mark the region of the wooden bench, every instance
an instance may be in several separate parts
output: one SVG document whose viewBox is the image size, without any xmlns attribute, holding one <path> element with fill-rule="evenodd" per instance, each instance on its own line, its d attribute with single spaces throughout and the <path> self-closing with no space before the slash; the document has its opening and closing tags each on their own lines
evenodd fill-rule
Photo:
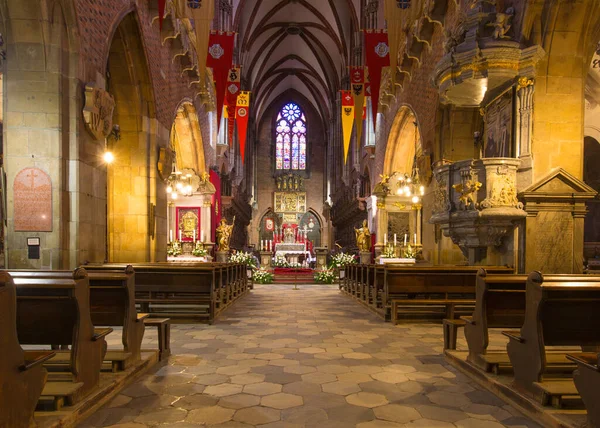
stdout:
<svg viewBox="0 0 600 428">
<path fill-rule="evenodd" d="M 573 379 L 579 394 L 585 405 L 588 416 L 588 425 L 591 427 L 600 427 L 600 354 L 594 352 L 592 353 L 581 353 L 567 354 L 567 358 L 577 364 L 577 369 L 573 374 Z"/>
<path fill-rule="evenodd" d="M 505 351 L 488 353 L 489 335 L 488 328 L 520 328 L 524 322 L 526 301 L 525 295 L 527 275 L 491 275 L 484 269 L 480 269 L 477 276 L 476 285 L 476 298 L 475 309 L 472 316 L 466 316 L 460 317 L 465 323 L 465 336 L 469 350 L 468 361 L 486 371 L 497 371 L 500 363 L 508 360 Z"/>
<path fill-rule="evenodd" d="M 136 303 L 140 306 L 142 312 L 149 313 L 151 317 L 189 318 L 205 320 L 212 324 L 221 312 L 238 298 L 248 291 L 248 281 L 246 275 L 246 266 L 241 264 L 225 263 L 199 263 L 142 263 L 132 264 L 135 274 Z M 126 265 L 120 264 L 106 264 L 104 265 L 89 265 L 85 267 L 92 271 L 123 269 Z"/>
<path fill-rule="evenodd" d="M 390 309 L 385 319 L 389 317 L 395 324 L 398 320 L 398 309 L 402 308 L 405 315 L 421 319 L 436 316 L 443 318 L 453 319 L 458 316 L 471 314 L 475 304 L 475 289 L 476 275 L 478 266 L 386 266 L 384 270 L 384 283 L 383 300 L 385 307 Z M 514 269 L 507 267 L 487 267 L 488 271 L 496 273 L 513 273 Z"/>
<path fill-rule="evenodd" d="M 144 321 L 149 315 L 145 313 L 137 313 L 135 305 L 135 275 L 134 268 L 130 265 L 120 271 L 112 271 L 88 272 L 90 284 L 90 300 L 92 321 L 95 326 L 122 326 L 123 362 L 117 362 L 116 355 L 112 356 L 113 371 L 124 370 L 129 362 L 139 361 L 141 357 L 141 347 L 145 328 Z M 109 353 L 115 354 L 115 350 Z"/>
<path fill-rule="evenodd" d="M 100 371 L 107 348 L 105 337 L 112 329 L 95 329 L 91 321 L 89 281 L 86 270 L 78 268 L 68 278 L 64 272 L 57 272 L 54 278 L 50 273 L 46 273 L 44 278 L 26 276 L 13 278 L 17 294 L 17 329 L 19 342 L 24 345 L 71 345 L 70 351 L 60 351 L 52 358 L 45 362 L 45 366 L 50 373 L 49 380 L 57 380 L 62 382 L 48 382 L 42 393 L 42 398 L 49 395 L 54 396 L 57 403 L 73 404 L 98 385 Z M 68 375 L 59 373 L 65 369 L 65 361 Z"/>
<path fill-rule="evenodd" d="M 90 285 L 90 310 L 92 322 L 95 328 L 102 327 L 123 327 L 122 334 L 123 351 L 111 350 L 106 352 L 104 360 L 111 368 L 113 372 L 125 370 L 130 363 L 141 360 L 141 346 L 144 330 L 143 320 L 148 314 L 137 314 L 135 308 L 135 279 L 132 266 L 128 266 L 123 270 L 117 271 L 87 272 Z M 14 278 L 72 278 L 72 271 L 16 270 L 12 270 Z M 62 353 L 55 357 L 54 362 L 57 363 L 62 358 L 64 364 L 68 364 L 69 355 Z"/>
<path fill-rule="evenodd" d="M 17 335 L 17 310 L 15 286 L 10 275 L 5 272 L 0 272 L 0 378 L 1 382 L 0 391 L 0 427 L 29 428 L 33 423 L 33 415 L 40 396 L 45 386 L 48 374 L 42 363 L 53 357 L 55 353 L 51 351 L 23 351 L 19 343 Z"/>
<path fill-rule="evenodd" d="M 600 344 L 600 277 L 595 276 L 555 275 L 543 275 L 539 272 L 533 272 L 528 276 L 526 290 L 526 307 L 524 323 L 519 331 L 506 331 L 502 333 L 510 339 L 506 349 L 514 372 L 516 387 L 540 397 L 543 405 L 551 402 L 556 408 L 561 406 L 562 396 L 574 395 L 575 391 L 571 378 L 553 379 L 549 376 L 550 368 L 563 368 L 557 371 L 570 373 L 575 368 L 564 352 L 552 353 L 545 349 L 549 346 L 596 347 Z"/>
</svg>

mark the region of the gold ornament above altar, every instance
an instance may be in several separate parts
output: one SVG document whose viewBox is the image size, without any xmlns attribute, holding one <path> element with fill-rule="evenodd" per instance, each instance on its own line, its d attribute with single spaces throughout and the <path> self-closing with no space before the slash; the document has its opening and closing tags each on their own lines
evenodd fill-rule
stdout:
<svg viewBox="0 0 600 428">
<path fill-rule="evenodd" d="M 275 179 L 278 192 L 279 191 L 293 192 L 296 191 L 304 191 L 304 179 L 302 176 L 291 173 L 287 173 L 277 176 Z"/>
</svg>

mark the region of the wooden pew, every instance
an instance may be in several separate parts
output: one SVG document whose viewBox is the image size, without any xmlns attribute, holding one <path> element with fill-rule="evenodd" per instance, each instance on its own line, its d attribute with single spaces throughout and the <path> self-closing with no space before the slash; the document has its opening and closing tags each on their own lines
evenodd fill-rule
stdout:
<svg viewBox="0 0 600 428">
<path fill-rule="evenodd" d="M 489 341 L 488 328 L 518 328 L 523 325 L 526 303 L 525 294 L 527 275 L 491 275 L 484 269 L 480 269 L 477 276 L 476 285 L 476 300 L 475 309 L 472 316 L 464 316 L 460 318 L 466 322 L 464 331 L 469 350 L 468 361 L 486 371 L 497 370 L 499 364 L 509 363 L 508 356 L 505 351 L 501 352 L 487 353 Z"/>
<path fill-rule="evenodd" d="M 577 353 L 575 354 L 567 354 L 567 358 L 577 364 L 577 369 L 573 374 L 573 379 L 577 389 L 585 405 L 588 416 L 588 427 L 600 427 L 600 354 L 596 353 Z"/>
<path fill-rule="evenodd" d="M 135 273 L 132 266 L 128 265 L 124 270 L 88 272 L 90 284 L 90 295 L 92 322 L 96 326 L 122 326 L 122 342 L 124 351 L 121 360 L 117 360 L 118 352 L 110 351 L 113 356 L 107 359 L 113 362 L 113 371 L 126 369 L 126 365 L 131 361 L 135 362 L 141 360 L 141 349 L 145 328 L 144 319 L 148 317 L 147 313 L 137 313 L 135 305 Z"/>
<path fill-rule="evenodd" d="M 385 307 L 390 309 L 390 319 L 395 323 L 397 319 L 398 307 L 411 308 L 404 311 L 410 315 L 440 315 L 452 319 L 461 314 L 470 315 L 475 305 L 475 285 L 478 266 L 385 266 L 383 300 Z M 489 273 L 513 273 L 515 269 L 508 267 L 486 267 Z M 444 311 L 440 312 L 441 307 Z"/>
<path fill-rule="evenodd" d="M 555 275 L 543 275 L 539 272 L 534 272 L 528 275 L 526 293 L 526 306 L 525 319 L 520 331 L 506 331 L 502 333 L 510 339 L 506 348 L 513 368 L 516 387 L 541 396 L 542 404 L 547 404 L 550 400 L 555 407 L 561 407 L 562 396 L 577 394 L 570 379 L 552 380 L 548 375 L 548 367 L 564 365 L 564 369 L 573 369 L 564 352 L 558 353 L 546 352 L 546 346 L 600 347 L 600 281 L 600 277 L 595 276 Z"/>
<path fill-rule="evenodd" d="M 11 277 L 7 272 L 0 272 L 0 427 L 23 428 L 29 428 L 33 423 L 33 415 L 39 398 L 46 383 L 47 373 L 42 363 L 53 357 L 56 353 L 49 351 L 23 351 L 19 343 L 17 335 L 17 310 L 15 286 Z"/>
<path fill-rule="evenodd" d="M 47 370 L 63 370 L 66 364 L 70 374 L 67 378 L 57 373 L 50 376 L 50 380 L 59 379 L 64 382 L 49 382 L 41 396 L 51 395 L 57 397 L 58 402 L 66 398 L 67 404 L 72 404 L 95 388 L 98 384 L 101 366 L 107 349 L 105 338 L 113 329 L 95 329 L 91 320 L 89 279 L 85 269 L 78 268 L 68 277 L 62 272 L 58 272 L 53 279 L 51 273 L 45 273 L 45 278 L 26 277 L 14 277 L 17 294 L 17 330 L 20 343 L 30 345 L 71 345 L 71 350 L 66 352 L 61 351 L 45 363 Z"/>
<path fill-rule="evenodd" d="M 248 284 L 245 265 L 229 263 L 166 263 L 137 263 L 132 265 L 135 272 L 136 292 L 136 301 L 141 307 L 142 312 L 148 313 L 153 317 L 190 318 L 206 320 L 210 323 L 227 307 L 248 290 Z M 96 271 L 120 269 L 124 268 L 125 264 L 106 264 L 104 265 L 85 265 L 89 270 Z"/>
<path fill-rule="evenodd" d="M 123 269 L 117 270 L 107 270 L 100 272 L 88 272 L 90 287 L 90 310 L 92 322 L 95 327 L 107 326 L 112 327 L 118 326 L 122 328 L 122 341 L 125 351 L 108 351 L 105 356 L 105 361 L 110 362 L 113 372 L 125 369 L 127 364 L 133 361 L 138 361 L 141 357 L 141 347 L 144 331 L 144 325 L 143 320 L 149 315 L 136 313 L 135 304 L 135 278 L 133 268 L 129 265 Z M 59 277 L 68 278 L 72 277 L 72 271 L 14 270 L 12 272 L 15 278 L 55 278 Z"/>
</svg>

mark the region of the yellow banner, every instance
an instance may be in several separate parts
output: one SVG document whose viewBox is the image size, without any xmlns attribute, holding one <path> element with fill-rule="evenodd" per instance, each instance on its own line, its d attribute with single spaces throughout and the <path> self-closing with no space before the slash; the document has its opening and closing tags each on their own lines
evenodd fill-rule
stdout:
<svg viewBox="0 0 600 428">
<path fill-rule="evenodd" d="M 342 97 L 341 115 L 342 121 L 343 142 L 344 152 L 344 164 L 346 163 L 351 139 L 353 125 L 354 119 L 354 109 L 353 100 L 350 91 L 341 91 Z"/>
</svg>

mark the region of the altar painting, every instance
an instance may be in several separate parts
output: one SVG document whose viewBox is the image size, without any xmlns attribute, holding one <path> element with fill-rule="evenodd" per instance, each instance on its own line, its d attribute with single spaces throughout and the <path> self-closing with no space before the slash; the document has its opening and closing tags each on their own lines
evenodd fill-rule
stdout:
<svg viewBox="0 0 600 428">
<path fill-rule="evenodd" d="M 176 219 L 178 231 L 177 234 L 178 239 L 181 231 L 181 241 L 185 242 L 189 242 L 200 239 L 200 207 L 176 207 Z"/>
<path fill-rule="evenodd" d="M 274 192 L 274 200 L 275 212 L 286 213 L 302 213 L 306 212 L 306 192 Z"/>
</svg>

